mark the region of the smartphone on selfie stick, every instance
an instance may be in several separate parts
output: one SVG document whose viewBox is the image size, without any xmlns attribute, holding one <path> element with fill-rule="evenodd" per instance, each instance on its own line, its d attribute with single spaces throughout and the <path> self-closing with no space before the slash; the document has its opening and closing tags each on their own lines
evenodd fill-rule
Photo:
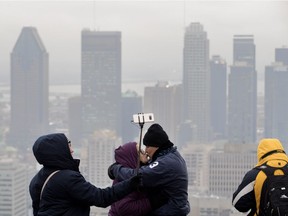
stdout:
<svg viewBox="0 0 288 216">
<path fill-rule="evenodd" d="M 154 122 L 154 114 L 152 113 L 137 113 L 139 114 L 135 114 L 134 113 L 132 122 L 138 124 L 139 124 L 140 128 L 140 136 L 138 154 L 138 161 L 136 170 L 137 176 L 139 171 L 140 165 L 140 158 L 141 148 L 142 134 L 143 128 L 145 123 L 150 123 Z"/>
</svg>

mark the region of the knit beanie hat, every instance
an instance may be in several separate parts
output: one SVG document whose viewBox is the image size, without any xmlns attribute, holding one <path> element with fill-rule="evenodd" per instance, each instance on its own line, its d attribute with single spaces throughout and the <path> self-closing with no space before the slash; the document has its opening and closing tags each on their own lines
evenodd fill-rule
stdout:
<svg viewBox="0 0 288 216">
<path fill-rule="evenodd" d="M 167 148 L 173 146 L 173 145 L 172 141 L 171 143 L 168 136 L 161 126 L 158 124 L 152 124 L 148 129 L 143 139 L 143 143 L 145 146 L 149 146 L 163 148 Z"/>
</svg>

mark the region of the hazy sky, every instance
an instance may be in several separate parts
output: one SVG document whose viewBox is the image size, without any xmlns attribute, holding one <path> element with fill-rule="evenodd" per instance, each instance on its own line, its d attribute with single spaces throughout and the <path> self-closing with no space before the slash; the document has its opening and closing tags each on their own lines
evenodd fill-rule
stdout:
<svg viewBox="0 0 288 216">
<path fill-rule="evenodd" d="M 136 79 L 157 80 L 164 80 L 168 79 L 181 80 L 182 76 L 182 56 L 184 33 L 185 26 L 192 22 L 200 22 L 204 27 L 210 41 L 210 56 L 217 54 L 222 56 L 231 66 L 232 58 L 232 43 L 234 34 L 253 34 L 256 46 L 257 71 L 263 75 L 264 66 L 270 64 L 274 59 L 274 49 L 288 44 L 288 1 L 198 1 L 186 0 L 154 1 L 150 0 L 140 1 L 135 0 L 127 1 L 111 1 L 107 0 L 101 1 L 52 1 L 23 1 L 0 1 L 0 25 L 1 29 L 0 40 L 0 83 L 8 83 L 10 74 L 10 55 L 23 26 L 31 26 L 36 27 L 49 55 L 50 65 L 50 83 L 80 83 L 81 71 L 81 54 L 80 50 L 81 30 L 85 28 L 107 31 L 122 31 L 122 77 L 123 81 Z"/>
</svg>

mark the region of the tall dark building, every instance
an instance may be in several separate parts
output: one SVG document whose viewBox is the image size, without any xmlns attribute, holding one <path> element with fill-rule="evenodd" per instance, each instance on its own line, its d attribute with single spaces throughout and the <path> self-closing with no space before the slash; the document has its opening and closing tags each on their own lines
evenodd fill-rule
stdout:
<svg viewBox="0 0 288 216">
<path fill-rule="evenodd" d="M 82 129 L 84 137 L 98 130 L 106 129 L 114 131 L 119 135 L 120 134 L 121 116 L 121 32 L 107 31 L 103 32 L 99 31 L 82 30 L 82 44 L 81 48 L 82 58 L 81 87 L 82 109 L 82 121 L 83 119 Z"/>
<path fill-rule="evenodd" d="M 228 93 L 229 97 L 228 108 L 228 137 L 230 142 L 235 144 L 246 143 L 254 143 L 256 140 L 256 132 L 257 124 L 256 126 L 257 115 L 256 111 L 257 103 L 257 74 L 255 68 L 255 48 L 254 39 L 253 35 L 235 35 L 233 42 L 233 57 L 234 55 L 233 63 L 229 76 Z"/>
<path fill-rule="evenodd" d="M 253 35 L 234 35 L 233 42 L 233 63 L 236 64 L 240 62 L 244 63 L 248 66 L 250 66 L 254 68 L 255 70 L 256 63 L 254 37 Z"/>
<path fill-rule="evenodd" d="M 80 96 L 75 96 L 68 99 L 68 121 L 69 135 L 69 139 L 73 142 L 73 146 L 80 147 L 81 145 L 82 128 L 81 109 L 81 105 L 82 105 Z"/>
<path fill-rule="evenodd" d="M 171 85 L 166 81 L 159 81 L 155 86 L 145 87 L 144 94 L 144 113 L 154 113 L 155 122 L 159 123 L 165 130 L 169 136 L 169 138 L 172 142 L 176 141 L 176 134 L 177 128 L 181 122 L 181 104 L 182 100 L 181 96 L 182 90 L 182 85 Z"/>
<path fill-rule="evenodd" d="M 184 39 L 183 62 L 183 112 L 183 116 L 182 121 L 190 121 L 193 131 L 191 131 L 193 139 L 192 142 L 197 143 L 204 143 L 209 141 L 210 133 L 210 82 L 209 59 L 209 41 L 207 38 L 207 34 L 204 30 L 203 26 L 199 23 L 191 23 L 186 29 Z"/>
<path fill-rule="evenodd" d="M 8 143 L 11 145 L 23 150 L 31 147 L 38 136 L 48 132 L 48 109 L 49 105 L 48 100 L 49 100 L 48 96 L 49 92 L 48 87 L 49 80 L 48 73 L 48 55 L 36 28 L 30 27 L 24 27 L 15 45 L 11 54 L 11 118 L 10 131 L 8 137 Z"/>
<path fill-rule="evenodd" d="M 121 113 L 122 120 L 121 131 L 122 139 L 123 143 L 125 143 L 135 139 L 135 138 L 139 136 L 139 125 L 131 122 L 133 118 L 133 114 L 141 113 L 143 112 L 142 97 L 137 94 L 136 92 L 132 91 L 126 91 L 122 96 L 122 115 Z"/>
<path fill-rule="evenodd" d="M 288 59 L 288 48 L 276 48 L 275 51 L 275 62 L 269 66 L 265 66 L 265 120 L 264 131 L 265 137 L 276 137 L 282 142 L 286 150 L 288 147 L 288 114 L 287 110 L 288 104 L 288 63 L 284 64 Z"/>
<path fill-rule="evenodd" d="M 275 62 L 281 62 L 285 65 L 288 65 L 288 49 L 287 47 L 283 47 L 281 48 L 276 48 L 275 51 Z"/>
<path fill-rule="evenodd" d="M 212 139 L 224 139 L 226 135 L 227 119 L 227 66 L 226 61 L 219 56 L 212 56 L 212 59 L 210 60 L 211 84 L 210 92 L 211 98 L 210 106 L 211 106 L 210 110 L 212 133 Z"/>
</svg>

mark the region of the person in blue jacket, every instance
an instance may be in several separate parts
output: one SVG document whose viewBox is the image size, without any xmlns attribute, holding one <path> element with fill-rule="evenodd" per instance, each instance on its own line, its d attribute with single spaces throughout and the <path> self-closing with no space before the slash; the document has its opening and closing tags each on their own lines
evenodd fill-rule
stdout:
<svg viewBox="0 0 288 216">
<path fill-rule="evenodd" d="M 32 199 L 33 215 L 38 216 L 89 216 L 90 212 L 90 206 L 106 207 L 121 199 L 136 189 L 141 179 L 137 175 L 127 180 L 103 189 L 97 187 L 86 181 L 79 171 L 79 166 L 80 160 L 72 158 L 73 151 L 71 147 L 71 143 L 63 133 L 56 133 L 42 136 L 37 139 L 33 146 L 33 152 L 38 163 L 43 165 L 43 167 L 32 179 L 29 186 L 30 195 Z"/>
<path fill-rule="evenodd" d="M 148 215 L 167 216 L 186 216 L 190 211 L 190 207 L 188 199 L 188 180 L 187 169 L 185 161 L 180 154 L 174 144 L 170 141 L 168 136 L 161 126 L 158 124 L 153 124 L 148 129 L 143 139 L 143 143 L 146 147 L 145 152 L 150 159 L 149 164 L 139 167 L 139 172 L 142 177 L 141 180 L 141 186 L 147 190 L 149 199 L 153 199 L 154 196 L 168 201 L 165 203 Z M 127 179 L 136 174 L 137 169 L 128 168 L 114 162 L 108 169 L 108 174 L 111 179 L 116 179 L 120 181 Z"/>
</svg>

